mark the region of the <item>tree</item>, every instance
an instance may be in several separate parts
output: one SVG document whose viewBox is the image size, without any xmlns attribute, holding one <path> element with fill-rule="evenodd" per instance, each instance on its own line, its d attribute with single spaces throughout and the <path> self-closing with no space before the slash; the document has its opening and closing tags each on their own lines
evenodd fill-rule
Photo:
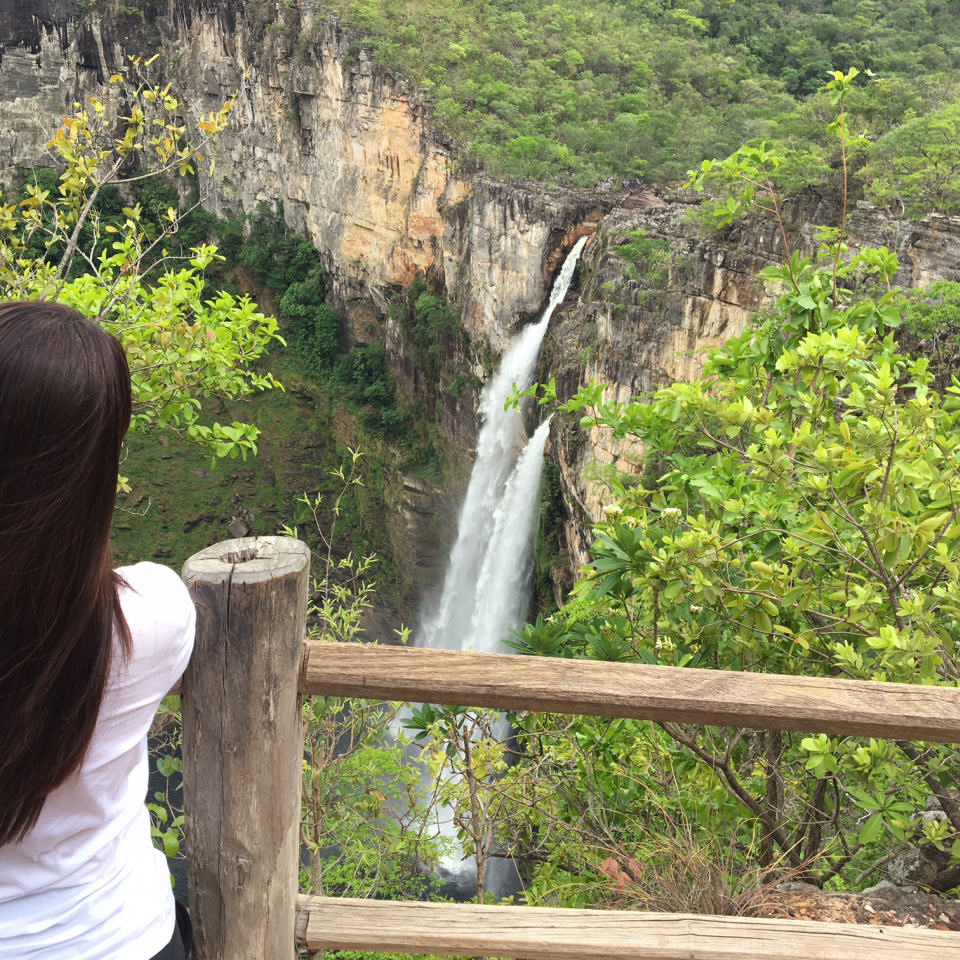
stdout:
<svg viewBox="0 0 960 960">
<path fill-rule="evenodd" d="M 402 722 L 403 727 L 414 732 L 414 741 L 422 748 L 419 759 L 436 787 L 432 801 L 440 827 L 447 819 L 465 857 L 473 857 L 475 866 L 475 895 L 478 903 L 485 903 L 488 890 L 487 872 L 493 857 L 505 855 L 501 837 L 511 789 L 500 780 L 508 769 L 506 741 L 509 737 L 509 725 L 497 711 L 423 704 L 411 710 Z"/>
<path fill-rule="evenodd" d="M 75 112 L 64 120 L 47 146 L 60 175 L 56 188 L 36 180 L 26 185 L 24 199 L 0 196 L 0 295 L 4 298 L 43 298 L 67 303 L 101 324 L 121 340 L 130 362 L 134 403 L 134 429 L 157 423 L 207 446 L 215 457 L 243 455 L 256 451 L 257 428 L 250 424 L 200 423 L 202 397 L 213 395 L 236 398 L 279 385 L 271 375 L 251 366 L 279 336 L 276 320 L 260 313 L 249 298 L 207 291 L 203 272 L 216 256 L 216 247 L 201 243 L 184 256 L 173 250 L 175 235 L 187 211 L 168 206 L 159 232 L 147 228 L 143 208 L 131 199 L 119 218 L 103 216 L 98 206 L 108 195 L 128 197 L 137 186 L 157 178 L 184 178 L 211 164 L 203 153 L 206 143 L 226 127 L 233 100 L 199 120 L 195 130 L 188 130 L 179 99 L 166 86 L 116 73 L 108 80 L 109 103 L 92 96 L 88 105 L 74 103 Z M 133 58 L 130 71 L 141 78 L 152 62 Z"/>
<path fill-rule="evenodd" d="M 871 300 L 842 287 L 835 307 L 830 251 L 821 265 L 800 261 L 765 272 L 788 286 L 776 314 L 713 352 L 700 381 L 663 387 L 647 403 L 607 404 L 597 388 L 585 388 L 562 408 L 593 411 L 584 420 L 643 442 L 645 482 L 625 477 L 616 484 L 606 520 L 597 526 L 590 566 L 571 603 L 550 622 L 525 629 L 522 642 L 528 650 L 677 665 L 955 685 L 960 679 L 960 386 L 949 387 L 943 397 L 931 390 L 927 361 L 899 354 L 892 331 L 899 319 L 892 292 Z M 934 746 L 780 734 L 741 734 L 669 724 L 661 728 L 714 774 L 733 800 L 759 824 L 768 849 L 822 880 L 841 873 L 849 879 L 869 875 L 873 863 L 912 840 L 960 849 L 960 807 L 952 792 L 960 771 L 952 751 Z M 960 873 L 947 861 L 929 882 L 943 890 L 960 882 Z M 945 819 L 930 821 L 919 816 L 933 795 Z"/>
<path fill-rule="evenodd" d="M 927 359 L 903 355 L 894 341 L 906 300 L 891 285 L 897 258 L 886 249 L 846 250 L 843 219 L 812 260 L 790 252 L 773 176 L 778 156 L 762 147 L 742 149 L 727 162 L 703 167 L 708 176 L 727 177 L 730 202 L 717 208 L 724 218 L 755 207 L 779 220 L 788 258 L 761 275 L 781 288 L 777 308 L 711 354 L 699 381 L 673 384 L 630 403 L 606 403 L 601 385 L 584 387 L 560 409 L 582 413 L 585 427 L 602 425 L 643 445 L 642 471 L 615 480 L 604 521 L 597 525 L 590 563 L 570 602 L 555 617 L 525 627 L 517 641 L 528 652 L 690 666 L 957 685 L 960 671 L 960 382 L 935 392 Z M 934 745 L 693 727 L 625 722 L 605 749 L 627 750 L 643 764 L 667 749 L 688 819 L 700 817 L 705 774 L 726 799 L 709 801 L 728 813 L 718 823 L 732 844 L 754 843 L 761 867 L 780 862 L 817 880 L 858 884 L 911 844 L 935 851 L 925 883 L 943 891 L 960 883 L 960 764 L 952 750 Z M 611 810 L 619 810 L 620 787 L 579 759 L 568 775 L 581 777 Z M 852 76 L 835 74 L 840 152 L 845 171 L 844 86 Z M 528 734 L 535 739 L 542 728 L 532 721 Z M 932 802 L 939 817 L 921 816 Z M 554 746 L 554 766 L 564 758 Z"/>
<path fill-rule="evenodd" d="M 960 208 L 960 104 L 953 103 L 909 120 L 886 134 L 871 146 L 863 176 L 871 196 L 895 214 L 920 217 L 932 210 L 955 214 Z"/>
</svg>

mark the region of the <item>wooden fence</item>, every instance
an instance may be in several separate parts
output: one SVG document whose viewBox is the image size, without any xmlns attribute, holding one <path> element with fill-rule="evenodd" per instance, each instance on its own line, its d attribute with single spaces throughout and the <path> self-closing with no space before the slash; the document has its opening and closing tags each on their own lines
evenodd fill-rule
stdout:
<svg viewBox="0 0 960 960">
<path fill-rule="evenodd" d="M 315 694 L 581 714 L 960 743 L 960 689 L 349 644 L 304 642 L 310 555 L 305 545 L 290 538 L 264 537 L 221 542 L 189 558 L 182 571 L 198 609 L 197 645 L 183 684 L 183 756 L 191 909 L 196 933 L 195 960 L 293 960 L 297 948 L 327 949 L 576 960 L 860 960 L 947 960 L 960 957 L 960 934 L 920 929 L 693 915 L 403 902 L 297 896 L 302 740 L 301 695 Z"/>
</svg>

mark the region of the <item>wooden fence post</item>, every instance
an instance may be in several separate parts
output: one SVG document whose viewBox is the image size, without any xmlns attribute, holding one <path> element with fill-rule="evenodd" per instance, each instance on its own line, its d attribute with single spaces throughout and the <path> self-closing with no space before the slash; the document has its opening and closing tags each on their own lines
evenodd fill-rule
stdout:
<svg viewBox="0 0 960 960">
<path fill-rule="evenodd" d="M 196 647 L 183 683 L 183 762 L 190 904 L 195 933 L 194 960 L 293 960 L 296 893 L 299 863 L 300 788 L 303 747 L 298 688 L 309 586 L 309 549 L 293 538 L 259 537 L 224 541 L 197 553 L 185 563 L 182 574 L 197 607 Z"/>
</svg>

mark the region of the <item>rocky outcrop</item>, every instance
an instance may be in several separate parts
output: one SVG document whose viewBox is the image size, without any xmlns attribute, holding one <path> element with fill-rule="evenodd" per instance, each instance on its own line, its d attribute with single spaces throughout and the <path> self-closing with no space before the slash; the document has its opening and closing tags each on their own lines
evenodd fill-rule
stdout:
<svg viewBox="0 0 960 960">
<path fill-rule="evenodd" d="M 62 4 L 48 2 L 36 5 L 36 11 L 30 16 L 8 4 L 0 9 L 0 78 L 2 82 L 3 109 L 0 113 L 0 172 L 23 164 L 35 164 L 43 158 L 45 146 L 67 106 L 69 94 L 64 83 L 75 74 L 77 29 L 63 15 Z"/>
<path fill-rule="evenodd" d="M 570 396 L 582 382 L 597 381 L 607 384 L 606 398 L 622 402 L 668 382 L 696 377 L 709 350 L 742 331 L 752 315 L 775 298 L 757 279 L 761 268 L 784 259 L 783 238 L 774 220 L 744 221 L 720 233 L 704 236 L 686 203 L 634 197 L 621 202 L 603 217 L 596 240 L 586 251 L 576 303 L 568 303 L 552 333 L 547 356 L 550 374 L 556 376 L 561 397 Z M 605 498 L 604 468 L 634 469 L 642 450 L 634 440 L 615 441 L 606 427 L 583 432 L 577 423 L 556 421 L 551 452 L 559 468 L 568 511 L 567 538 L 574 570 L 585 562 L 591 524 L 602 518 Z M 941 279 L 960 280 L 960 218 L 933 215 L 918 222 L 889 220 L 868 203 L 860 203 L 849 213 L 848 226 L 850 248 L 885 246 L 897 253 L 901 268 L 894 281 L 906 289 Z M 816 250 L 816 227 L 839 223 L 837 201 L 810 193 L 788 202 L 783 212 L 790 248 L 808 256 Z M 661 277 L 644 276 L 617 253 L 638 232 L 667 248 Z"/>
</svg>

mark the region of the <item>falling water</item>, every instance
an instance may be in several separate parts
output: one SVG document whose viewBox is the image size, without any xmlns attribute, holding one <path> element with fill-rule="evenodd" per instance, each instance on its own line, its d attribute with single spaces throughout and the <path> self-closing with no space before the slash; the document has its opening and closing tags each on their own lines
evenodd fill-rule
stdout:
<svg viewBox="0 0 960 960">
<path fill-rule="evenodd" d="M 483 390 L 479 407 L 483 423 L 478 440 L 477 454 L 460 517 L 457 539 L 452 551 L 439 605 L 434 615 L 425 617 L 416 641 L 419 646 L 504 653 L 503 639 L 522 622 L 528 610 L 532 547 L 544 450 L 549 431 L 549 420 L 539 426 L 528 441 L 520 409 L 504 407 L 515 388 L 525 390 L 532 381 L 543 338 L 553 312 L 565 297 L 586 238 L 580 239 L 570 251 L 553 286 L 549 303 L 540 320 L 520 331 L 504 355 L 500 369 Z M 474 893 L 476 862 L 460 853 L 447 857 L 441 873 L 462 897 Z M 519 890 L 519 879 L 514 861 L 494 857 L 488 865 L 487 889 L 499 897 Z M 457 843 L 452 810 L 440 807 L 435 810 L 437 831 Z M 502 740 L 510 736 L 509 723 L 503 718 L 495 735 Z"/>
<path fill-rule="evenodd" d="M 530 545 L 533 538 L 544 450 L 549 432 L 549 419 L 538 427 L 524 449 L 508 482 L 493 517 L 493 531 L 476 584 L 473 615 L 468 635 L 474 648 L 483 651 L 496 651 L 502 648 L 500 641 L 525 618 L 532 563 Z"/>
<path fill-rule="evenodd" d="M 479 407 L 483 421 L 476 456 L 441 597 L 435 616 L 426 617 L 416 642 L 420 646 L 488 652 L 503 652 L 502 639 L 524 619 L 529 590 L 530 550 L 548 425 L 543 423 L 527 441 L 520 410 L 503 406 L 516 387 L 523 391 L 531 383 L 544 336 L 552 314 L 565 297 L 586 238 L 581 238 L 571 249 L 554 284 L 548 305 L 539 321 L 521 330 L 504 356 L 500 370 L 483 390 Z"/>
</svg>

